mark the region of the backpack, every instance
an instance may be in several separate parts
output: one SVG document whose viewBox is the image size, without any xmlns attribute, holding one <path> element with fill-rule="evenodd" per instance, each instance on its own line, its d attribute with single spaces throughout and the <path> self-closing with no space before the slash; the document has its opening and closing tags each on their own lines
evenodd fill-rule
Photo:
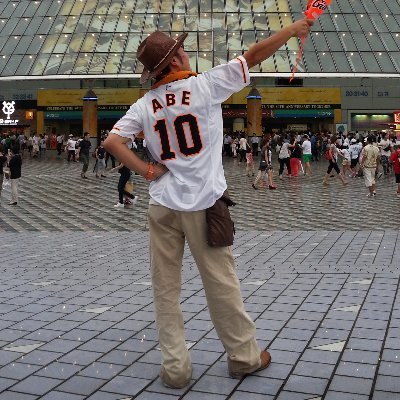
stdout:
<svg viewBox="0 0 400 400">
<path fill-rule="evenodd" d="M 329 149 L 325 151 L 324 156 L 326 160 L 331 161 L 333 159 L 331 150 Z"/>
</svg>

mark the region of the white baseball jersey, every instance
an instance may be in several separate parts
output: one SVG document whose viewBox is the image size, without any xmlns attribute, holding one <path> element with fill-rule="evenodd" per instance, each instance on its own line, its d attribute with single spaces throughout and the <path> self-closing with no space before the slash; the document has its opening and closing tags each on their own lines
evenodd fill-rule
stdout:
<svg viewBox="0 0 400 400">
<path fill-rule="evenodd" d="M 151 90 L 129 108 L 127 114 L 116 123 L 110 132 L 125 137 L 131 137 L 143 131 L 148 149 L 155 160 L 165 165 L 170 171 L 151 183 L 149 191 L 151 198 L 162 205 L 175 210 L 186 211 L 203 210 L 211 206 L 220 198 L 227 187 L 222 164 L 223 124 L 221 103 L 250 83 L 250 79 L 246 60 L 241 56 L 226 64 L 218 66 L 202 74 L 162 85 Z"/>
</svg>

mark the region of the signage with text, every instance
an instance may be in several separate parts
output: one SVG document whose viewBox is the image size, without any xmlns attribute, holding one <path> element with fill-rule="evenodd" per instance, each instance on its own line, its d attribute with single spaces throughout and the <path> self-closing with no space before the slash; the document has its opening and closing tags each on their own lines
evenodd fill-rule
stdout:
<svg viewBox="0 0 400 400">
<path fill-rule="evenodd" d="M 0 125 L 5 126 L 10 126 L 17 125 L 19 121 L 18 119 L 11 119 L 11 115 L 14 114 L 15 110 L 15 101 L 7 102 L 8 101 L 3 101 L 2 106 L 3 104 L 2 111 L 6 116 L 6 118 L 0 118 Z"/>
<path fill-rule="evenodd" d="M 38 106 L 38 111 L 53 112 L 62 112 L 77 111 L 81 111 L 83 110 L 83 106 Z M 98 111 L 125 111 L 129 110 L 130 106 L 131 105 L 98 105 L 97 107 Z"/>
<path fill-rule="evenodd" d="M 342 108 L 340 104 L 262 104 L 262 108 L 281 110 L 321 110 L 334 109 L 338 109 Z"/>
</svg>

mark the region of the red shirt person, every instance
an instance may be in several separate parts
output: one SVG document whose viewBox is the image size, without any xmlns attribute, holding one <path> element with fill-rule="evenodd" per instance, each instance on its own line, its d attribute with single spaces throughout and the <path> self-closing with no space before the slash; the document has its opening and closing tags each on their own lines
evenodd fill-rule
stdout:
<svg viewBox="0 0 400 400">
<path fill-rule="evenodd" d="M 391 154 L 389 161 L 392 163 L 396 179 L 397 187 L 397 196 L 400 197 L 400 147 L 399 149 L 397 145 L 396 147 L 398 148 Z"/>
</svg>

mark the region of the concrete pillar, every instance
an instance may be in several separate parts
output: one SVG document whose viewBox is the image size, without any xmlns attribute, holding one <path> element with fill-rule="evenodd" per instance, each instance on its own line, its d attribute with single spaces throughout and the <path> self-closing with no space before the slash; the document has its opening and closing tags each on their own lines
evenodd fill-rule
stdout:
<svg viewBox="0 0 400 400">
<path fill-rule="evenodd" d="M 91 138 L 97 138 L 98 124 L 97 96 L 93 90 L 89 89 L 83 98 L 83 129 L 82 133 L 84 132 L 88 132 Z"/>
<path fill-rule="evenodd" d="M 258 136 L 262 136 L 262 111 L 261 107 L 262 103 L 262 97 L 254 85 L 247 97 L 247 135 L 252 137 L 254 133 Z"/>
<path fill-rule="evenodd" d="M 233 131 L 244 131 L 244 119 L 242 118 L 235 118 L 233 121 Z"/>
<path fill-rule="evenodd" d="M 45 133 L 44 130 L 44 112 L 42 111 L 38 111 L 36 117 L 36 132 L 41 134 Z M 31 135 L 32 137 L 32 133 L 31 131 Z"/>
</svg>

